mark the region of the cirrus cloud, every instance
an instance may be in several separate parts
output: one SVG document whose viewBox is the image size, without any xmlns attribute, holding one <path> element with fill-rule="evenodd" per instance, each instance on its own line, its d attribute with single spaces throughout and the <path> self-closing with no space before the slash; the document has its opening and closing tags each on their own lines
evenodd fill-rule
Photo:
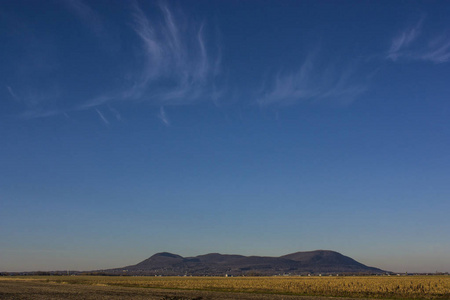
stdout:
<svg viewBox="0 0 450 300">
<path fill-rule="evenodd" d="M 426 61 L 436 63 L 445 63 L 450 61 L 450 34 L 446 33 L 436 34 L 432 37 L 426 36 L 427 37 L 422 36 L 423 18 L 414 26 L 407 28 L 395 36 L 392 40 L 391 45 L 388 51 L 386 58 L 392 61 L 409 60 Z"/>
</svg>

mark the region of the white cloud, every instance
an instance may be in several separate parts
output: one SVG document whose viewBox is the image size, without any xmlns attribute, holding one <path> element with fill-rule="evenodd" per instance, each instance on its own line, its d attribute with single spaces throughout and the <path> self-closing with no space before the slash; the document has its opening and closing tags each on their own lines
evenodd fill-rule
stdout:
<svg viewBox="0 0 450 300">
<path fill-rule="evenodd" d="M 393 39 L 387 57 L 388 58 L 394 61 L 400 57 L 404 55 L 404 51 L 411 45 L 411 43 L 417 39 L 421 32 L 422 19 L 416 26 L 409 28 L 402 32 Z"/>
<path fill-rule="evenodd" d="M 19 116 L 25 119 L 43 118 L 47 117 L 51 117 L 59 115 L 66 113 L 66 111 L 64 110 L 50 109 L 31 109 L 33 110 L 28 110 L 23 113 Z"/>
<path fill-rule="evenodd" d="M 194 22 L 180 11 L 172 9 L 164 3 L 159 4 L 155 13 L 151 15 L 136 3 L 131 6 L 131 22 L 127 24 L 132 36 L 127 42 L 131 42 L 133 51 L 120 53 L 128 53 L 127 63 L 121 66 L 127 75 L 117 74 L 117 85 L 108 90 L 104 90 L 83 99 L 70 99 L 65 102 L 52 101 L 49 105 L 29 105 L 30 111 L 22 115 L 28 118 L 52 116 L 71 111 L 95 111 L 104 124 L 109 124 L 115 120 L 122 121 L 122 115 L 110 105 L 129 102 L 140 102 L 159 108 L 158 118 L 166 125 L 171 125 L 163 107 L 178 105 L 189 105 L 211 100 L 218 106 L 225 93 L 219 80 L 221 72 L 221 58 L 220 47 L 209 39 L 207 22 Z M 260 91 L 250 92 L 238 84 L 233 91 L 237 99 L 243 99 L 246 92 L 252 103 L 257 103 L 262 106 L 273 105 L 291 105 L 307 101 L 311 102 L 331 100 L 341 103 L 351 103 L 367 90 L 367 80 L 361 75 L 360 64 L 330 63 L 322 65 L 317 53 L 306 57 L 298 68 L 290 71 L 281 71 L 269 78 Z M 105 29 L 98 14 L 82 0 L 64 0 L 72 12 L 97 33 L 102 33 Z M 413 45 L 420 33 L 420 26 L 416 26 L 394 39 L 389 52 L 390 59 L 398 59 L 406 49 Z M 447 60 L 448 45 L 444 45 L 429 54 L 429 59 Z M 10 94 L 14 95 L 12 89 L 8 87 Z"/>
<path fill-rule="evenodd" d="M 136 67 L 128 72 L 128 80 L 133 82 L 130 86 L 100 95 L 92 98 L 71 110 L 86 110 L 109 104 L 113 102 L 128 101 L 144 102 L 151 105 L 188 105 L 202 101 L 212 101 L 217 102 L 222 93 L 216 81 L 220 68 L 220 55 L 216 55 L 209 50 L 205 35 L 205 24 L 192 22 L 181 12 L 176 13 L 163 4 L 157 7 L 160 11 L 160 18 L 156 17 L 150 19 L 142 9 L 135 2 L 133 6 L 132 21 L 132 29 L 140 43 L 135 56 L 129 59 L 136 62 Z M 81 1 L 73 1 L 77 5 L 82 4 L 78 9 L 82 11 L 84 15 L 92 15 Z M 167 126 L 169 123 L 163 109 L 160 113 L 161 118 Z M 118 120 L 122 117 L 115 111 L 114 114 Z M 183 26 L 179 23 L 183 20 Z"/>
<path fill-rule="evenodd" d="M 117 74 L 117 78 L 126 77 L 124 81 L 111 89 L 102 91 L 83 101 L 74 99 L 65 106 L 41 106 L 40 102 L 35 105 L 28 106 L 28 111 L 22 115 L 28 118 L 35 117 L 42 117 L 70 111 L 77 111 L 92 110 L 118 102 L 135 101 L 157 106 L 170 105 L 188 105 L 203 101 L 217 101 L 222 94 L 216 79 L 220 72 L 220 49 L 210 43 L 206 37 L 208 33 L 206 23 L 193 21 L 184 15 L 182 11 L 173 11 L 166 3 L 161 3 L 155 8 L 160 11 L 151 17 L 136 3 L 132 3 L 131 23 L 125 24 L 135 36 L 138 43 L 133 45 L 133 52 L 123 67 L 127 75 Z M 90 6 L 81 0 L 63 0 L 66 7 L 84 23 L 102 42 L 107 34 L 102 18 Z M 109 108 L 117 120 L 121 120 L 121 114 Z M 103 119 L 104 115 L 98 110 L 97 114 Z M 13 95 L 12 89 L 8 88 L 9 93 Z"/>
<path fill-rule="evenodd" d="M 444 63 L 450 61 L 450 37 L 447 33 L 434 38 L 428 38 L 421 35 L 422 31 L 422 20 L 415 26 L 407 29 L 399 34 L 392 40 L 390 48 L 387 55 L 387 59 L 394 61 L 401 60 L 406 60 L 427 61 L 435 63 Z"/>
<path fill-rule="evenodd" d="M 187 104 L 207 98 L 212 98 L 214 82 L 217 72 L 216 58 L 208 51 L 204 34 L 205 25 L 191 22 L 180 12 L 176 15 L 166 6 L 161 3 L 160 10 L 162 14 L 160 20 L 150 20 L 139 6 L 134 6 L 133 20 L 134 24 L 133 28 L 142 43 L 141 53 L 144 59 L 142 69 L 135 73 L 135 84 L 123 93 L 124 98 L 139 99 L 145 97 L 146 101 L 154 104 L 179 105 Z M 183 25 L 179 24 L 179 20 L 186 20 Z M 195 39 L 190 38 L 195 35 Z"/>
<path fill-rule="evenodd" d="M 110 123 L 106 117 L 104 115 L 99 109 L 95 109 L 100 118 L 105 125 L 110 125 Z"/>
<path fill-rule="evenodd" d="M 83 104 L 73 108 L 72 110 L 77 111 L 85 110 L 97 107 L 108 103 L 115 100 L 115 97 L 112 96 L 102 95 L 101 96 L 95 97 L 91 99 L 87 102 Z"/>
<path fill-rule="evenodd" d="M 108 107 L 110 111 L 115 117 L 118 121 L 121 121 L 122 119 L 122 117 L 118 110 L 114 108 L 109 105 L 108 106 Z"/>
<path fill-rule="evenodd" d="M 6 86 L 7 89 L 9 93 L 15 101 L 20 102 L 20 99 L 15 92 L 14 92 L 10 86 Z"/>
<path fill-rule="evenodd" d="M 170 124 L 170 122 L 165 111 L 164 107 L 162 106 L 161 106 L 158 114 L 158 118 L 162 121 L 161 122 L 167 126 L 171 125 Z"/>
<path fill-rule="evenodd" d="M 314 102 L 327 100 L 328 99 L 342 104 L 352 102 L 363 93 L 367 90 L 367 85 L 364 81 L 364 76 L 361 78 L 356 65 L 342 66 L 335 64 L 330 64 L 325 67 L 320 67 L 316 62 L 316 55 L 310 55 L 305 60 L 299 69 L 293 72 L 280 73 L 271 81 L 266 82 L 264 87 L 261 90 L 257 101 L 261 106 L 274 105 L 291 105 L 307 101 Z"/>
<path fill-rule="evenodd" d="M 430 61 L 436 63 L 442 63 L 450 61 L 450 37 L 444 35 L 431 41 L 430 42 L 427 48 L 421 55 L 421 59 Z"/>
<path fill-rule="evenodd" d="M 32 102 L 37 103 L 33 106 L 29 105 L 28 110 L 21 114 L 21 117 L 26 119 L 41 118 L 55 116 L 63 114 L 63 115 L 69 112 L 82 111 L 94 109 L 97 110 L 96 106 L 97 107 L 104 105 L 113 100 L 111 97 L 103 96 L 97 97 L 84 104 L 70 107 L 50 108 L 42 106 L 43 99 L 54 98 L 52 99 L 60 98 L 59 94 L 58 97 L 56 96 L 41 97 L 41 98 Z M 113 112 L 118 120 L 122 119 L 120 115 L 117 111 Z M 100 117 L 101 112 L 97 111 Z M 108 120 L 105 118 L 106 122 Z M 112 108 L 109 109 L 112 110 Z"/>
</svg>

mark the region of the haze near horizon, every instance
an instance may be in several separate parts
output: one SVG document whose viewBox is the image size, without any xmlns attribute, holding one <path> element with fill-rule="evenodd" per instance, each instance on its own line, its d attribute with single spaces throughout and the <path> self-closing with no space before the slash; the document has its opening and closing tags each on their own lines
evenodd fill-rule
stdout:
<svg viewBox="0 0 450 300">
<path fill-rule="evenodd" d="M 335 250 L 366 265 L 396 272 L 450 272 L 450 83 L 450 3 L 446 1 L 94 1 L 71 0 L 47 1 L 0 0 L 0 244 L 0 271 L 93 270 L 131 265 L 165 250 L 185 257 L 209 253 L 273 256 L 320 249 Z"/>
</svg>

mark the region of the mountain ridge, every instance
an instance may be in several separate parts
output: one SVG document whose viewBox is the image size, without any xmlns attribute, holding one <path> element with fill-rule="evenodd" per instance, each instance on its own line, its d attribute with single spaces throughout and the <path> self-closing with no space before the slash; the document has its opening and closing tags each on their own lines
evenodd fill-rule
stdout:
<svg viewBox="0 0 450 300">
<path fill-rule="evenodd" d="M 262 275 L 266 276 L 291 274 L 289 275 L 346 274 L 381 274 L 387 272 L 378 268 L 367 266 L 353 259 L 338 252 L 330 250 L 316 250 L 312 251 L 296 252 L 277 257 L 267 256 L 248 256 L 233 254 L 210 253 L 196 256 L 184 257 L 180 255 L 167 252 L 159 252 L 136 264 L 120 268 L 110 269 L 97 271 L 105 274 L 118 275 L 147 275 L 178 276 L 182 275 L 205 276 L 221 276 L 225 275 L 238 276 L 255 276 Z"/>
</svg>

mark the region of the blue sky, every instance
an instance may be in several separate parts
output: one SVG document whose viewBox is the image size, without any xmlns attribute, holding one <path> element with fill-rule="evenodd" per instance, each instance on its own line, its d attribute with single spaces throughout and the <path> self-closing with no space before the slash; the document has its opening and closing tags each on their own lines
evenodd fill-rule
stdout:
<svg viewBox="0 0 450 300">
<path fill-rule="evenodd" d="M 0 233 L 0 271 L 73 269 L 84 270 L 117 267 L 136 263 L 159 251 L 167 251 L 186 256 L 215 252 L 274 256 L 323 248 L 337 251 L 370 265 L 398 272 L 423 272 L 450 271 L 450 101 L 450 3 L 446 1 L 144 1 L 1 1 L 0 6 Z"/>
</svg>

